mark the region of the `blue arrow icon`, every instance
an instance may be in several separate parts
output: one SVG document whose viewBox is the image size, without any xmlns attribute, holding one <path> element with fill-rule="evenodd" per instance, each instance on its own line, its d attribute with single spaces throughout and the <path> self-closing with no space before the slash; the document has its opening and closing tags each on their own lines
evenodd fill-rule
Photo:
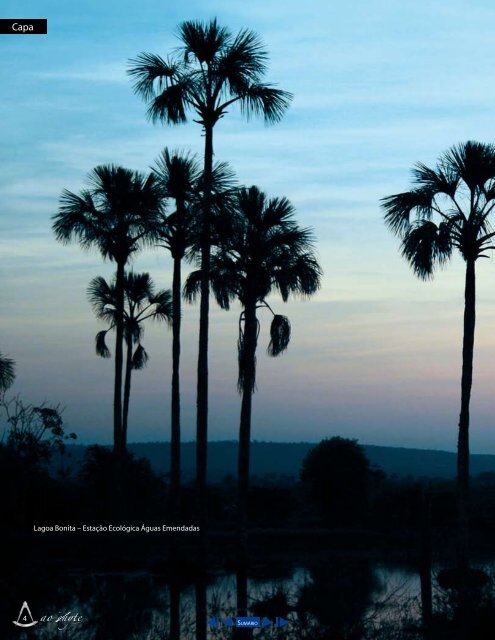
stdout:
<svg viewBox="0 0 495 640">
<path fill-rule="evenodd" d="M 288 621 L 280 617 L 277 617 L 276 620 L 276 627 L 282 627 L 288 624 Z"/>
<path fill-rule="evenodd" d="M 264 627 L 272 625 L 274 623 L 271 620 L 265 617 L 264 617 L 262 622 L 262 626 Z"/>
<path fill-rule="evenodd" d="M 213 617 L 212 619 L 208 620 L 207 624 L 211 627 L 214 628 L 218 628 L 219 626 L 219 621 L 217 617 Z"/>
<path fill-rule="evenodd" d="M 225 620 L 224 620 L 223 624 L 229 627 L 232 627 L 233 625 L 233 621 L 232 617 L 230 617 Z"/>
</svg>

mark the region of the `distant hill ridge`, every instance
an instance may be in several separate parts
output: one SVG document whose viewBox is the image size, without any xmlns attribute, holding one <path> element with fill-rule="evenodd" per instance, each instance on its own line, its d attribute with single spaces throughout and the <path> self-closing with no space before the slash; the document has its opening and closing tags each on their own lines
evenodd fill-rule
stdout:
<svg viewBox="0 0 495 640">
<path fill-rule="evenodd" d="M 421 477 L 445 479 L 456 477 L 456 454 L 444 451 L 369 445 L 362 445 L 371 463 L 379 467 L 389 476 L 421 478 Z M 303 460 L 308 452 L 316 443 L 299 443 L 253 442 L 251 446 L 251 475 L 263 477 L 270 475 L 297 478 Z M 235 441 L 211 441 L 208 450 L 208 476 L 210 482 L 219 482 L 229 475 L 236 476 L 238 446 Z M 160 474 L 169 473 L 170 443 L 165 442 L 129 443 L 129 450 L 138 457 L 148 458 L 153 469 Z M 183 476 L 184 482 L 194 478 L 196 446 L 194 442 L 182 443 L 181 449 Z M 481 454 L 471 454 L 471 475 L 475 476 L 481 473 L 491 472 L 495 473 L 495 455 Z M 74 468 L 79 465 L 86 449 L 85 445 L 71 445 L 66 448 L 71 455 Z"/>
</svg>

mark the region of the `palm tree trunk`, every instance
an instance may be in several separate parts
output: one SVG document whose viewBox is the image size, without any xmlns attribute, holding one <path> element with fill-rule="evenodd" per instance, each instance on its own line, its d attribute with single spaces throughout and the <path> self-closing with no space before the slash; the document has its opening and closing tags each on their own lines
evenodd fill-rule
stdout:
<svg viewBox="0 0 495 640">
<path fill-rule="evenodd" d="M 457 540 L 458 566 L 461 572 L 467 570 L 469 562 L 469 440 L 469 411 L 472 381 L 475 325 L 475 300 L 476 296 L 475 283 L 475 260 L 469 259 L 466 265 L 464 322 L 463 335 L 462 364 L 461 399 L 461 409 L 459 423 L 457 460 L 457 493 L 458 523 Z"/>
<path fill-rule="evenodd" d="M 431 574 L 432 568 L 432 550 L 431 527 L 431 500 L 430 487 L 423 491 L 422 500 L 421 537 L 420 566 L 420 572 L 421 610 L 422 618 L 423 640 L 431 640 L 431 630 L 433 613 L 432 580 Z"/>
<path fill-rule="evenodd" d="M 180 640 L 180 606 L 181 602 L 180 585 L 176 576 L 174 575 L 170 583 L 169 589 L 170 599 L 170 614 L 169 637 L 170 640 Z"/>
<path fill-rule="evenodd" d="M 127 450 L 127 436 L 128 416 L 131 385 L 132 363 L 132 353 L 133 345 L 131 336 L 127 336 L 126 342 L 127 346 L 126 359 L 126 364 L 124 384 L 123 418 L 122 425 L 122 435 L 123 449 Z"/>
<path fill-rule="evenodd" d="M 469 411 L 472 382 L 475 324 L 475 263 L 474 259 L 468 259 L 466 263 L 464 320 L 463 333 L 461 396 L 461 408 L 459 422 L 457 459 L 457 534 L 458 602 L 458 613 L 461 636 L 464 640 L 469 638 L 469 594 L 467 585 L 469 561 Z"/>
<path fill-rule="evenodd" d="M 247 616 L 248 588 L 248 568 L 247 555 L 246 560 L 237 566 L 236 573 L 236 581 L 237 615 L 243 616 Z M 233 636 L 234 640 L 248 640 L 253 637 L 253 630 L 249 628 L 236 627 L 233 631 Z"/>
<path fill-rule="evenodd" d="M 173 315 L 172 323 L 173 321 L 172 372 L 171 423 L 171 512 L 176 517 L 178 508 L 180 487 L 180 476 L 181 470 L 180 453 L 181 438 L 180 427 L 180 378 L 179 374 L 180 358 L 181 304 L 181 257 L 174 256 L 173 281 L 172 295 Z"/>
<path fill-rule="evenodd" d="M 201 566 L 196 577 L 195 590 L 195 609 L 196 631 L 196 635 L 195 640 L 207 640 L 207 578 L 206 573 Z"/>
<path fill-rule="evenodd" d="M 257 337 L 256 301 L 248 301 L 244 310 L 244 329 L 242 358 L 241 363 L 243 376 L 242 381 L 242 398 L 239 437 L 238 464 L 238 573 L 237 596 L 237 609 L 238 615 L 247 615 L 247 602 L 248 598 L 247 587 L 248 545 L 247 534 L 250 455 L 251 422 L 252 408 L 252 399 L 255 383 L 255 358 Z"/>
<path fill-rule="evenodd" d="M 124 329 L 123 325 L 124 295 L 125 263 L 117 262 L 116 285 L 117 298 L 116 303 L 116 336 L 115 359 L 114 401 L 114 453 L 119 456 L 123 454 L 125 449 L 122 433 L 122 382 L 123 360 L 123 339 Z"/>
<path fill-rule="evenodd" d="M 200 312 L 199 342 L 197 376 L 197 427 L 196 472 L 197 505 L 200 530 L 200 543 L 203 547 L 205 529 L 206 515 L 207 449 L 208 417 L 208 347 L 209 313 L 210 243 L 211 193 L 213 158 L 213 125 L 205 124 L 204 185 L 204 202 L 203 221 L 201 239 L 201 289 Z"/>
</svg>

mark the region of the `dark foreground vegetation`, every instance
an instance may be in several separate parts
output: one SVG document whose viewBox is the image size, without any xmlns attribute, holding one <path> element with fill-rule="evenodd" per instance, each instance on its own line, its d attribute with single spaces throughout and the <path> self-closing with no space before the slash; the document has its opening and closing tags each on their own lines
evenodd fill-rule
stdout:
<svg viewBox="0 0 495 640">
<path fill-rule="evenodd" d="M 38 609 L 63 607 L 69 596 L 88 612 L 91 628 L 83 638 L 194 637 L 195 620 L 172 623 L 172 599 L 183 597 L 182 618 L 194 608 L 190 589 L 203 588 L 208 594 L 208 617 L 235 615 L 235 607 L 218 575 L 233 580 L 237 570 L 236 515 L 237 486 L 233 476 L 208 487 L 208 533 L 204 580 L 198 572 L 198 531 L 191 530 L 179 532 L 145 531 L 143 527 L 195 526 L 195 485 L 182 487 L 179 514 L 170 517 L 169 478 L 155 474 L 147 460 L 128 454 L 123 460 L 106 447 L 89 446 L 78 474 L 70 474 L 70 459 L 54 473 L 50 472 L 49 457 L 64 444 L 63 425 L 57 439 L 27 442 L 25 438 L 8 438 L 0 448 L 1 506 L 5 525 L 4 568 L 0 594 L 6 621 L 25 599 L 36 602 Z M 249 613 L 269 618 L 285 615 L 290 621 L 286 637 L 338 639 L 393 638 L 457 638 L 456 590 L 443 567 L 451 567 L 456 552 L 452 532 L 456 514 L 455 481 L 418 481 L 389 478 L 379 469 L 371 466 L 361 447 L 353 440 L 331 438 L 309 451 L 296 482 L 280 482 L 274 477 L 258 478 L 250 486 L 248 502 L 249 531 Z M 484 568 L 492 562 L 491 542 L 495 533 L 495 474 L 481 474 L 472 483 L 471 528 L 475 562 Z M 436 635 L 426 636 L 418 599 L 427 592 L 418 589 L 406 608 L 401 593 L 385 593 L 386 606 L 376 604 L 376 595 L 386 590 L 375 567 L 390 563 L 411 575 L 432 575 L 428 630 Z M 495 628 L 495 601 L 489 573 L 480 571 L 470 590 L 470 638 L 486 638 Z M 33 529 L 56 525 L 62 527 L 123 527 L 120 531 L 89 532 L 64 530 L 42 533 Z M 164 615 L 162 632 L 154 627 L 156 609 Z M 121 612 L 122 598 L 132 598 L 132 608 Z M 175 623 L 183 630 L 181 635 L 167 635 Z M 298 584 L 293 572 L 304 572 L 305 579 Z M 385 617 L 379 606 L 394 612 Z M 228 637 L 211 630 L 212 637 Z M 255 584 L 265 581 L 261 591 Z"/>
</svg>

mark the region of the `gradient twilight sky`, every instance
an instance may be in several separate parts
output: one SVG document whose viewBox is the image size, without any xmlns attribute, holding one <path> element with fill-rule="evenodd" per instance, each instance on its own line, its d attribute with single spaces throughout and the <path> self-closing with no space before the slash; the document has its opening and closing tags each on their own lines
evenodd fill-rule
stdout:
<svg viewBox="0 0 495 640">
<path fill-rule="evenodd" d="M 234 31 L 246 26 L 260 33 L 271 56 L 268 80 L 296 94 L 285 120 L 270 128 L 257 121 L 246 122 L 234 110 L 215 127 L 215 158 L 231 162 L 242 184 L 256 184 L 270 195 L 286 195 L 295 205 L 300 224 L 314 226 L 325 275 L 321 292 L 312 301 L 270 301 L 291 319 L 293 332 L 288 352 L 276 360 L 266 357 L 268 316 L 265 320 L 258 353 L 258 390 L 254 399 L 253 438 L 260 440 L 316 440 L 336 434 L 357 438 L 363 443 L 455 449 L 459 402 L 463 279 L 463 264 L 458 257 L 430 283 L 418 281 L 398 253 L 398 244 L 383 224 L 379 198 L 409 188 L 410 170 L 416 160 L 431 164 L 452 144 L 469 139 L 495 141 L 494 27 L 495 7 L 487 1 L 440 0 L 436 2 L 359 0 L 352 3 L 280 0 L 191 0 L 187 2 L 91 0 L 75 3 L 3 0 L 2 17 L 48 17 L 49 36 L 0 36 L 2 100 L 0 104 L 1 129 L 0 217 L 0 350 L 16 359 L 18 376 L 12 391 L 33 402 L 48 401 L 65 405 L 65 421 L 82 442 L 111 442 L 113 360 L 105 362 L 94 354 L 94 336 L 99 328 L 86 299 L 86 284 L 96 275 L 110 276 L 114 268 L 95 253 L 84 254 L 76 244 L 65 248 L 54 241 L 50 220 L 62 189 L 80 190 L 86 174 L 97 164 L 113 162 L 145 171 L 165 146 L 202 152 L 201 128 L 192 122 L 178 127 L 154 126 L 145 120 L 145 104 L 133 94 L 126 72 L 126 61 L 143 50 L 167 55 L 178 43 L 174 35 L 181 20 L 215 17 Z M 492 259 L 479 263 L 479 288 L 472 416 L 472 451 L 495 453 L 495 273 Z M 152 358 L 147 369 L 134 375 L 129 428 L 131 441 L 168 439 L 171 354 L 171 331 L 151 324 L 143 340 Z M 226 313 L 212 305 L 210 365 L 210 438 L 235 439 L 241 402 L 235 388 L 237 309 Z M 182 375 L 183 439 L 194 438 L 198 307 L 184 310 Z M 165 251 L 139 253 L 133 269 L 149 271 L 161 288 L 171 286 L 171 262 Z"/>
</svg>

